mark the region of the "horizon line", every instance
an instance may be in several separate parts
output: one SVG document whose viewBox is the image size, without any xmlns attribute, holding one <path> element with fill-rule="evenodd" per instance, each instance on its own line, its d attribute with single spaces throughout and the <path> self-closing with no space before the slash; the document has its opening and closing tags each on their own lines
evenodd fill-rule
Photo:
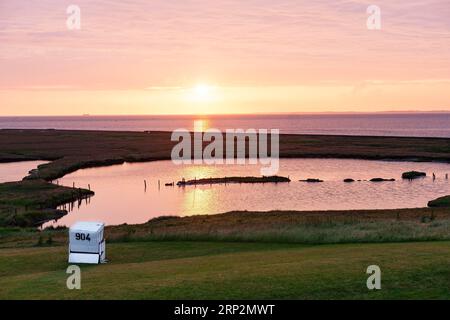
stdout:
<svg viewBox="0 0 450 320">
<path fill-rule="evenodd" d="M 17 117 L 103 117 L 116 117 L 139 116 L 163 116 L 167 117 L 174 116 L 180 116 L 205 117 L 209 116 L 213 117 L 220 116 L 243 116 L 262 115 L 260 116 L 269 115 L 306 115 L 335 114 L 339 115 L 352 114 L 413 114 L 436 113 L 450 113 L 450 110 L 405 110 L 401 111 L 391 110 L 385 111 L 322 111 L 312 112 L 314 111 L 306 112 L 267 112 L 245 113 L 220 113 L 202 114 L 184 113 L 174 114 L 170 113 L 146 114 L 70 114 L 66 115 L 62 114 L 42 115 L 0 115 L 0 118 Z"/>
</svg>

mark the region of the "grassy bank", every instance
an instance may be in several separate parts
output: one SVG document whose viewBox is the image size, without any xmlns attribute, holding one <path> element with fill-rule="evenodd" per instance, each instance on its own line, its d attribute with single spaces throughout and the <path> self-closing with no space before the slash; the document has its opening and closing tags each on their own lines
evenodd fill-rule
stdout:
<svg viewBox="0 0 450 320">
<path fill-rule="evenodd" d="M 37 160 L 52 160 L 49 164 L 42 165 L 34 176 L 47 180 L 53 180 L 81 168 L 101 166 L 126 162 L 170 159 L 170 155 L 173 145 L 177 142 L 170 142 L 170 132 L 120 132 L 45 130 L 0 130 L 0 161 Z M 330 158 L 376 159 L 408 160 L 417 161 L 441 161 L 450 162 L 450 139 L 440 138 L 365 137 L 349 136 L 295 135 L 280 135 L 280 158 L 305 158 L 309 157 Z"/>
<path fill-rule="evenodd" d="M 59 218 L 67 213 L 65 210 L 56 210 L 57 206 L 70 202 L 79 201 L 87 196 L 95 194 L 89 190 L 64 187 L 49 183 L 43 180 L 29 180 L 31 181 L 12 182 L 0 184 L 0 226 L 17 226 L 24 227 L 37 226 L 44 222 L 54 219 Z"/>
<path fill-rule="evenodd" d="M 446 196 L 430 201 L 428 204 L 429 207 L 450 207 L 450 196 Z"/>
<path fill-rule="evenodd" d="M 283 211 L 255 212 L 239 211 L 216 215 L 185 217 L 162 217 L 154 219 L 145 224 L 137 225 L 125 225 L 110 227 L 107 232 L 109 240 L 124 241 L 163 240 L 196 240 L 219 241 L 250 241 L 313 244 L 337 243 L 376 242 L 446 240 L 450 239 L 450 208 L 442 208 L 436 209 L 420 208 L 417 209 L 379 210 L 329 211 Z"/>
<path fill-rule="evenodd" d="M 287 244 L 207 242 L 141 242 L 137 243 L 118 243 L 108 244 L 107 253 L 110 260 L 109 264 L 94 266 L 82 266 L 81 290 L 67 290 L 66 285 L 67 247 L 52 247 L 21 249 L 0 249 L 0 299 L 450 299 L 450 268 L 450 242 L 401 243 L 395 244 L 356 244 L 311 246 Z M 366 268 L 373 264 L 380 266 L 382 273 L 382 289 L 378 291 L 369 291 L 366 286 Z"/>
<path fill-rule="evenodd" d="M 106 238 L 108 242 L 182 241 L 209 241 L 293 243 L 304 244 L 371 243 L 417 241 L 450 240 L 450 208 L 420 208 L 417 209 L 379 210 L 329 211 L 306 212 L 296 211 L 248 212 L 231 212 L 223 214 L 186 217 L 161 217 L 153 219 L 146 224 L 110 226 L 106 228 Z M 42 232 L 31 229 L 25 230 L 18 228 L 0 228 L 0 247 L 28 247 L 45 245 L 49 242 L 54 245 L 65 245 L 67 241 L 67 229 L 62 228 L 46 230 Z"/>
</svg>

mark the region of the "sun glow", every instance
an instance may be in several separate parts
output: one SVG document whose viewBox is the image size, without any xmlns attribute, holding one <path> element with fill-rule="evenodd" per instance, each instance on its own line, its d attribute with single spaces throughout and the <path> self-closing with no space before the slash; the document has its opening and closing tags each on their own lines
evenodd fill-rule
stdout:
<svg viewBox="0 0 450 320">
<path fill-rule="evenodd" d="M 193 87 L 191 91 L 191 96 L 193 100 L 200 102 L 205 102 L 210 101 L 215 99 L 215 95 L 216 87 L 207 84 L 201 83 Z"/>
</svg>

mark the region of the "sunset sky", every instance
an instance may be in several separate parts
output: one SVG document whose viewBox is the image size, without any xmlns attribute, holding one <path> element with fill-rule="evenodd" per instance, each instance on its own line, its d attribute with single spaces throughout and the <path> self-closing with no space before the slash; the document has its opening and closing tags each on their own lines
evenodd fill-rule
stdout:
<svg viewBox="0 0 450 320">
<path fill-rule="evenodd" d="M 0 115 L 153 114 L 197 114 L 220 113 L 359 111 L 450 110 L 450 6 L 448 0 L 349 0 L 345 1 L 303 0 L 182 0 L 178 1 L 158 0 L 113 1 L 93 0 L 42 0 L 36 1 L 0 0 Z M 381 30 L 370 30 L 366 27 L 367 7 L 373 4 L 381 7 Z M 81 8 L 81 30 L 68 30 L 66 8 L 73 3 Z"/>
</svg>

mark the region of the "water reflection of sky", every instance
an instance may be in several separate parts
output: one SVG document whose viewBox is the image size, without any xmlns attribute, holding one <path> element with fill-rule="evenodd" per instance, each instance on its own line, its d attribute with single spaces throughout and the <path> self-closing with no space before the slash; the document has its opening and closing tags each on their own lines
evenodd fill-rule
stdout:
<svg viewBox="0 0 450 320">
<path fill-rule="evenodd" d="M 179 187 L 166 187 L 165 183 L 184 179 L 233 176 L 259 176 L 260 167 L 253 165 L 231 165 L 209 166 L 204 165 L 176 166 L 169 161 L 129 164 L 81 170 L 62 178 L 59 182 L 70 187 L 74 181 L 77 187 L 85 187 L 89 184 L 96 194 L 87 205 L 84 201 L 79 208 L 75 206 L 72 212 L 58 221 L 58 225 L 69 225 L 78 220 L 100 220 L 109 224 L 132 223 L 143 223 L 154 217 L 164 215 L 187 215 L 220 213 L 235 210 L 326 210 L 349 209 L 375 209 L 417 207 L 423 207 L 430 200 L 450 193 L 450 182 L 444 178 L 446 173 L 450 173 L 450 165 L 438 163 L 389 162 L 356 160 L 315 159 L 282 159 L 280 165 L 279 175 L 289 176 L 293 182 L 274 184 L 242 184 L 210 185 Z M 410 170 L 425 171 L 430 175 L 426 178 L 413 181 L 405 181 L 400 179 L 402 172 Z M 342 179 L 349 178 L 367 180 L 375 177 L 396 178 L 395 182 L 374 183 L 367 181 L 344 183 Z M 326 182 L 314 184 L 299 182 L 298 179 L 319 178 Z M 435 182 L 431 177 L 432 171 L 438 175 Z M 144 180 L 148 182 L 144 189 Z M 158 179 L 161 185 L 158 189 Z"/>
<path fill-rule="evenodd" d="M 24 161 L 22 162 L 4 163 L 0 164 L 0 183 L 14 181 L 19 181 L 23 179 L 27 175 L 30 170 L 35 169 L 40 165 L 48 162 L 45 161 Z"/>
</svg>

